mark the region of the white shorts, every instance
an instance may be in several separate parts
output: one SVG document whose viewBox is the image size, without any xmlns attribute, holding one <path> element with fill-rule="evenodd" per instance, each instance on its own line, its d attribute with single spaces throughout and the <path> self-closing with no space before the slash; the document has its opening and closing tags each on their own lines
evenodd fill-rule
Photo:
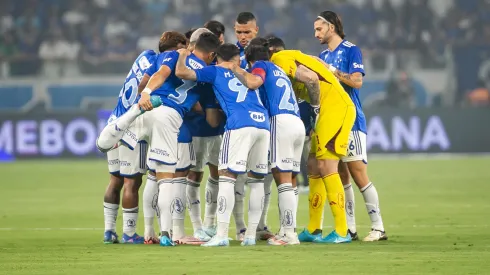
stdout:
<svg viewBox="0 0 490 275">
<path fill-rule="evenodd" d="M 268 152 L 270 140 L 270 134 L 268 130 L 260 129 L 253 127 L 246 127 L 238 129 L 229 130 L 224 133 L 219 156 L 219 170 L 224 170 L 226 169 L 234 173 L 241 174 L 250 171 L 259 175 L 268 175 Z"/>
<path fill-rule="evenodd" d="M 172 108 L 165 106 L 160 106 L 139 116 L 131 125 L 126 132 L 128 133 L 125 137 L 131 136 L 131 138 L 122 138 L 124 142 L 130 149 L 133 135 L 138 141 L 143 140 L 148 141 L 149 145 L 148 160 L 151 160 L 155 162 L 155 172 L 161 172 L 174 173 L 176 169 L 178 160 L 178 141 L 177 141 L 179 130 L 183 122 L 182 118 L 178 112 Z"/>
<path fill-rule="evenodd" d="M 195 166 L 196 160 L 194 149 L 192 143 L 178 143 L 178 152 L 177 150 L 178 160 L 176 166 L 176 171 L 183 171 L 187 170 L 192 167 Z M 153 171 L 151 172 L 156 172 L 156 162 L 152 160 L 148 160 L 148 170 Z"/>
<path fill-rule="evenodd" d="M 218 161 L 221 143 L 222 137 L 220 136 L 212 136 L 210 137 L 193 137 L 192 141 L 194 148 L 196 159 L 195 163 L 195 167 L 191 168 L 192 171 L 199 172 L 203 172 L 204 166 L 209 163 L 213 165 L 218 166 Z"/>
<path fill-rule="evenodd" d="M 271 168 L 276 168 L 283 172 L 290 172 L 299 173 L 305 136 L 305 128 L 303 123 L 299 117 L 288 114 L 280 114 L 270 118 L 271 125 L 270 140 L 270 156 L 269 154 Z"/>
<path fill-rule="evenodd" d="M 341 159 L 344 162 L 362 161 L 367 164 L 367 149 L 366 145 L 367 143 L 366 138 L 366 134 L 360 131 L 351 131 L 349 135 L 349 139 L 347 151 L 347 155 Z"/>
<path fill-rule="evenodd" d="M 107 155 L 109 170 L 110 174 L 116 175 L 118 174 L 124 177 L 132 177 L 141 174 L 145 174 L 147 169 L 146 161 L 147 155 L 147 150 L 148 146 L 146 142 L 136 143 L 134 150 L 132 150 L 125 146 L 121 146 L 108 152 Z"/>
</svg>

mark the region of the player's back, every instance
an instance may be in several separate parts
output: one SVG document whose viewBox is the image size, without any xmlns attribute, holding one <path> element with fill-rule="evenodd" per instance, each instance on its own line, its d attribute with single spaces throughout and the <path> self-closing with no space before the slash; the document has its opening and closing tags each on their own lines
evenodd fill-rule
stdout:
<svg viewBox="0 0 490 275">
<path fill-rule="evenodd" d="M 270 129 L 268 113 L 261 101 L 258 90 L 250 90 L 243 85 L 235 76 L 232 71 L 215 65 L 216 71 L 216 77 L 213 83 L 213 87 L 217 98 L 227 118 L 225 129 L 230 130 L 248 127 L 255 127 L 255 128 L 268 130 Z"/>
<path fill-rule="evenodd" d="M 263 102 L 271 117 L 281 114 L 290 114 L 299 117 L 299 107 L 293 90 L 291 81 L 283 70 L 272 62 L 266 61 L 258 61 L 253 65 L 252 70 L 265 74 L 264 84 L 260 88 L 260 94 Z"/>
<path fill-rule="evenodd" d="M 170 51 L 159 54 L 156 63 L 149 69 L 149 75 L 151 75 L 158 71 L 163 65 L 168 66 L 172 71 L 162 86 L 153 92 L 152 95 L 157 95 L 161 97 L 164 106 L 170 107 L 174 109 L 183 117 L 190 111 L 193 106 L 199 99 L 200 89 L 202 89 L 204 84 L 199 84 L 195 81 L 185 80 L 178 78 L 175 74 L 175 68 L 179 55 L 177 51 Z M 198 58 L 193 53 L 186 58 L 186 65 L 193 69 L 200 69 L 206 66 L 205 62 Z"/>
<path fill-rule="evenodd" d="M 138 90 L 138 86 L 142 78 L 145 73 L 151 66 L 157 58 L 157 54 L 152 50 L 146 50 L 141 53 L 135 60 L 130 70 L 120 91 L 119 95 L 118 102 L 111 116 L 111 119 L 118 117 L 126 113 L 129 108 L 135 103 L 139 97 Z"/>
<path fill-rule="evenodd" d="M 282 68 L 291 79 L 293 79 L 298 65 L 302 65 L 316 73 L 319 76 L 321 89 L 321 93 L 320 97 L 321 103 L 329 104 L 333 101 L 337 101 L 339 100 L 348 105 L 353 105 L 352 101 L 339 82 L 333 74 L 319 61 L 313 57 L 305 54 L 297 50 L 284 50 L 274 54 L 271 58 L 272 62 Z M 309 102 L 309 97 L 306 89 L 302 89 L 298 95 L 300 97 Z"/>
</svg>

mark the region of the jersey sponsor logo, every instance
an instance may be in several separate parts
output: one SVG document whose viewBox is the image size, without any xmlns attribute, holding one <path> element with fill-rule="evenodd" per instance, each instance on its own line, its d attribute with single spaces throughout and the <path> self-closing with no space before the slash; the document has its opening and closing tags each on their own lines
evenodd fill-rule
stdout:
<svg viewBox="0 0 490 275">
<path fill-rule="evenodd" d="M 265 164 L 257 164 L 256 167 L 256 169 L 267 169 L 267 165 Z"/>
<path fill-rule="evenodd" d="M 137 139 L 136 134 L 128 130 L 126 130 L 125 133 L 125 135 L 131 139 L 132 140 L 136 142 L 138 142 L 138 137 Z"/>
<path fill-rule="evenodd" d="M 254 121 L 259 122 L 263 122 L 265 121 L 265 117 L 264 113 L 258 112 L 250 112 L 250 116 Z"/>
<path fill-rule="evenodd" d="M 190 67 L 191 65 L 192 69 L 200 69 L 204 67 L 203 65 L 196 61 L 192 59 L 190 59 L 188 60 Z"/>
<path fill-rule="evenodd" d="M 145 70 L 151 66 L 151 65 L 146 56 L 143 56 L 138 62 L 139 67 L 143 70 Z"/>
<path fill-rule="evenodd" d="M 108 160 L 108 165 L 118 165 L 119 164 L 119 160 L 118 159 L 114 159 L 112 160 Z"/>
<path fill-rule="evenodd" d="M 131 167 L 131 163 L 126 161 L 120 161 L 119 164 L 121 167 Z"/>
<path fill-rule="evenodd" d="M 353 68 L 360 69 L 364 69 L 364 65 L 363 64 L 353 63 Z"/>
<path fill-rule="evenodd" d="M 152 148 L 151 150 L 150 148 L 150 153 L 155 153 L 153 154 L 161 155 L 167 157 L 169 157 L 170 156 L 168 152 L 166 151 L 165 150 Z"/>
<path fill-rule="evenodd" d="M 246 161 L 242 160 L 238 160 L 240 161 L 236 161 L 235 164 L 238 165 L 242 166 L 246 166 Z"/>
<path fill-rule="evenodd" d="M 281 162 L 287 164 L 293 163 L 293 160 L 290 158 L 286 158 L 288 159 L 282 159 Z"/>
</svg>

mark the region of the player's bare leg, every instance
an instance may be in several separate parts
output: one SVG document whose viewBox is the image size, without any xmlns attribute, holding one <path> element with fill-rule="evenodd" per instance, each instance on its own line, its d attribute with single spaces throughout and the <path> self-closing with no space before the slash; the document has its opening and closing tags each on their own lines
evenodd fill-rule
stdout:
<svg viewBox="0 0 490 275">
<path fill-rule="evenodd" d="M 296 218 L 297 202 L 293 187 L 293 172 L 283 172 L 276 168 L 272 168 L 272 173 L 278 189 L 278 195 L 280 219 L 280 223 L 282 234 L 269 239 L 268 243 L 272 245 L 294 245 L 299 244 L 298 236 L 295 231 L 296 223 Z"/>
<path fill-rule="evenodd" d="M 136 233 L 137 222 L 139 209 L 138 204 L 139 199 L 138 192 L 142 182 L 142 176 L 143 175 L 139 174 L 134 176 L 124 178 L 124 183 L 122 203 L 123 215 L 123 236 L 122 241 L 126 243 L 142 244 L 144 242 L 144 238 L 139 237 Z"/>
<path fill-rule="evenodd" d="M 235 183 L 238 175 L 227 170 L 223 169 L 224 170 L 219 170 L 219 189 L 217 201 L 217 232 L 215 236 L 207 243 L 202 245 L 207 247 L 218 246 L 229 246 L 229 242 L 228 238 L 229 232 L 229 226 L 232 213 L 235 202 Z"/>
<path fill-rule="evenodd" d="M 203 229 L 208 236 L 213 237 L 216 233 L 216 228 L 215 224 L 217 207 L 217 202 L 219 187 L 219 175 L 217 166 L 209 163 L 208 165 L 209 169 L 209 176 L 206 183 L 206 188 L 205 192 L 206 196 L 205 201 L 206 201 L 205 208 L 204 220 L 203 225 Z"/>
<path fill-rule="evenodd" d="M 345 207 L 347 220 L 348 232 L 353 240 L 358 240 L 358 236 L 357 231 L 355 217 L 355 198 L 351 182 L 350 181 L 350 174 L 346 163 L 340 160 L 338 170 L 339 168 L 339 173 L 344 188 L 345 196 Z"/>
<path fill-rule="evenodd" d="M 380 211 L 379 206 L 379 199 L 377 191 L 373 183 L 369 179 L 367 171 L 367 165 L 362 161 L 353 161 L 347 163 L 349 171 L 362 194 L 364 199 L 367 211 L 371 221 L 371 232 L 362 240 L 367 241 L 372 241 L 387 240 L 387 235 L 386 235 Z"/>
<path fill-rule="evenodd" d="M 160 225 L 160 217 L 158 205 L 158 185 L 156 179 L 156 174 L 150 171 L 147 176 L 145 187 L 143 193 L 143 209 L 145 225 L 144 237 L 145 239 L 145 244 L 158 244 L 159 242 L 157 235 L 155 234 L 154 223 L 155 214 Z"/>
<path fill-rule="evenodd" d="M 104 243 L 118 243 L 118 238 L 116 232 L 116 223 L 120 201 L 120 194 L 124 184 L 123 177 L 118 174 L 117 175 L 111 174 L 109 184 L 105 192 L 104 197 L 104 204 L 103 202 L 104 210 L 104 220 L 105 226 Z"/>
</svg>

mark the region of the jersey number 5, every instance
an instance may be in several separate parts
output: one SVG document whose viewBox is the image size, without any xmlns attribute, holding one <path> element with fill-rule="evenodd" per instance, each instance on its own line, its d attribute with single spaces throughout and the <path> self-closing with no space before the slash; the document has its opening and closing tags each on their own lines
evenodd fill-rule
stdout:
<svg viewBox="0 0 490 275">
<path fill-rule="evenodd" d="M 191 89 L 197 85 L 197 82 L 188 80 L 184 80 L 182 85 L 176 88 L 175 91 L 178 95 L 177 96 L 173 95 L 172 94 L 167 97 L 172 100 L 178 104 L 181 104 L 186 100 L 187 96 L 187 92 Z"/>
</svg>

